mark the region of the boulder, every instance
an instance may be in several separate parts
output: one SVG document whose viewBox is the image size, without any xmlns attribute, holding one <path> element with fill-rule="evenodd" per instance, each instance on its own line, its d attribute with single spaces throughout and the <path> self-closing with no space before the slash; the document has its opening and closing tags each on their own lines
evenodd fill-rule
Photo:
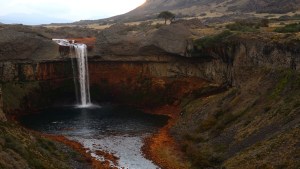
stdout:
<svg viewBox="0 0 300 169">
<path fill-rule="evenodd" d="M 171 25 L 160 27 L 162 28 L 158 29 L 151 34 L 147 37 L 145 38 L 148 40 L 143 39 L 142 44 L 142 48 L 141 46 L 140 53 L 141 53 L 147 54 L 145 52 L 150 52 L 142 50 L 153 46 L 167 53 L 172 54 L 183 56 L 188 56 L 187 54 L 187 50 L 189 49 L 192 44 L 190 37 L 191 37 L 191 33 L 189 29 L 185 26 L 182 24 L 171 24 Z M 155 51 L 149 51 L 153 52 Z"/>
<path fill-rule="evenodd" d="M 132 30 L 131 31 L 132 27 L 121 24 L 116 24 L 107 29 L 103 31 L 98 35 L 95 47 L 95 51 L 96 55 L 104 56 L 108 55 L 123 56 L 129 56 L 152 55 L 158 55 L 167 54 L 183 56 L 187 56 L 187 51 L 190 45 L 191 45 L 190 41 L 191 33 L 189 29 L 182 24 L 178 24 L 166 25 L 161 27 L 157 29 L 150 28 L 146 28 L 141 30 Z"/>
</svg>

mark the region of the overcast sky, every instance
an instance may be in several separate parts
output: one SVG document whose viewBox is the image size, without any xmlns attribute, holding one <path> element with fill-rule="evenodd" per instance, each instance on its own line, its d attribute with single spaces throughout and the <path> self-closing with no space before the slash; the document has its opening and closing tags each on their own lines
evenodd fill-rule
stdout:
<svg viewBox="0 0 300 169">
<path fill-rule="evenodd" d="M 33 24 L 41 24 L 57 22 L 70 22 L 82 20 L 93 19 L 98 19 L 105 18 L 116 15 L 125 13 L 137 7 L 147 0 L 0 0 L 0 22 L 6 23 L 8 24 L 12 23 Z"/>
</svg>

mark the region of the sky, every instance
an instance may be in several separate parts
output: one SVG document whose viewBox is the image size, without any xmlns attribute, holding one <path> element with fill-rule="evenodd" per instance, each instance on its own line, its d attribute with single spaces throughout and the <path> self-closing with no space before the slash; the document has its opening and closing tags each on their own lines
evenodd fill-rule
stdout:
<svg viewBox="0 0 300 169">
<path fill-rule="evenodd" d="M 100 19 L 109 17 L 121 14 L 128 12 L 133 9 L 144 3 L 147 0 L 0 0 L 0 22 L 8 24 L 17 23 L 32 25 L 43 24 L 55 23 L 72 22 L 81 20 Z"/>
</svg>

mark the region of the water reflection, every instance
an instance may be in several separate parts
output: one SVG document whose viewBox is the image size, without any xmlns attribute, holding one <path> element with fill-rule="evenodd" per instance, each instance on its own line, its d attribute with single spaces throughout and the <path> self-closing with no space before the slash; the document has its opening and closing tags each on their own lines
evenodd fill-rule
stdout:
<svg viewBox="0 0 300 169">
<path fill-rule="evenodd" d="M 141 151 L 141 146 L 142 148 L 144 138 L 166 124 L 168 117 L 165 116 L 146 114 L 138 110 L 130 107 L 120 106 L 106 105 L 101 107 L 82 109 L 71 107 L 63 107 L 50 109 L 43 111 L 38 114 L 24 116 L 21 120 L 22 124 L 32 129 L 51 134 L 55 134 L 64 135 L 71 139 L 78 141 L 88 148 L 92 154 L 100 160 L 103 158 L 97 156 L 94 152 L 97 150 L 104 150 L 113 153 L 120 158 L 119 163 L 119 167 L 138 168 L 143 168 L 152 169 L 159 168 L 150 161 L 144 158 Z"/>
</svg>

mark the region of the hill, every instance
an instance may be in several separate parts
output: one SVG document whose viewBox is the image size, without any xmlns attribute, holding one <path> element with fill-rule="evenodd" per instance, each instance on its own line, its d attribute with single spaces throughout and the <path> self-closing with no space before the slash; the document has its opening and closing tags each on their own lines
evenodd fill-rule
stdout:
<svg viewBox="0 0 300 169">
<path fill-rule="evenodd" d="M 300 0 L 284 0 L 280 1 L 274 0 L 147 0 L 144 4 L 137 8 L 125 14 L 116 16 L 110 18 L 97 20 L 84 20 L 74 23 L 77 24 L 106 23 L 109 22 L 121 22 L 142 21 L 156 18 L 157 14 L 162 11 L 168 10 L 174 13 L 179 17 L 196 17 L 200 16 L 207 17 L 219 17 L 219 16 L 236 14 L 238 15 L 241 13 L 264 13 L 283 14 L 300 10 Z"/>
</svg>

